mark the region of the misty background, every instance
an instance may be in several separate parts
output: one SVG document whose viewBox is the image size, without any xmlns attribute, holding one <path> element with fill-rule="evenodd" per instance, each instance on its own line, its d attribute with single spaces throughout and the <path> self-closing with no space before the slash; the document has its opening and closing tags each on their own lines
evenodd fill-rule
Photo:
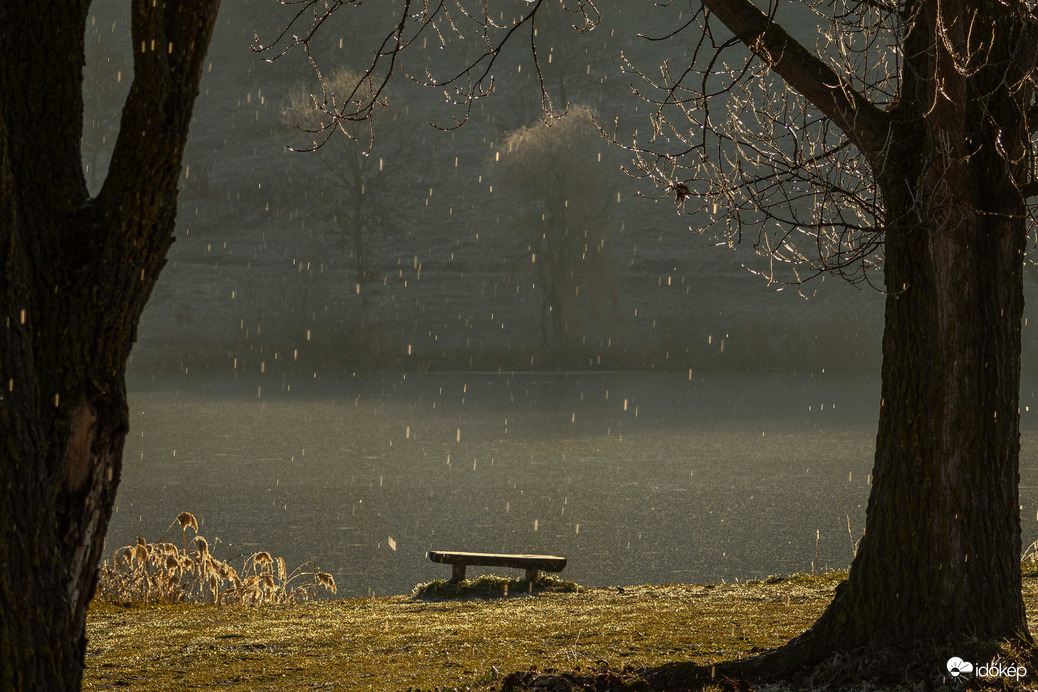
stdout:
<svg viewBox="0 0 1038 692">
<path fill-rule="evenodd" d="M 722 579 L 848 564 L 863 522 L 877 411 L 884 294 L 878 289 L 826 277 L 785 289 L 754 274 L 768 266 L 750 245 L 721 246 L 670 198 L 651 201 L 661 193 L 620 171 L 631 156 L 597 136 L 589 117 L 616 126 L 620 141 L 647 140 L 651 123 L 618 59 L 620 53 L 649 72 L 678 44 L 648 42 L 635 34 L 664 35 L 689 19 L 680 8 L 611 0 L 599 2 L 604 22 L 586 36 L 567 28 L 573 17 L 559 17 L 540 37 L 545 83 L 556 105 L 573 104 L 564 119 L 546 129 L 531 61 L 523 45 L 506 49 L 496 67 L 499 93 L 475 103 L 466 125 L 448 132 L 433 128 L 464 114 L 436 89 L 422 89 L 400 77 L 390 83 L 370 154 L 338 135 L 313 154 L 289 150 L 313 145 L 309 94 L 321 88 L 301 51 L 271 63 L 249 50 L 255 36 L 268 43 L 284 28 L 292 13 L 269 0 L 227 0 L 222 7 L 195 111 L 181 183 L 176 242 L 143 318 L 129 368 L 131 431 L 109 549 L 145 532 L 154 541 L 179 511 L 193 511 L 233 545 L 267 549 L 295 563 L 316 555 L 351 594 L 406 590 L 417 577 L 397 574 L 402 555 L 417 564 L 427 548 L 523 550 L 604 556 L 612 545 L 628 551 L 598 573 L 574 564 L 563 576 L 589 582 Z M 133 68 L 125 4 L 96 1 L 88 26 L 83 162 L 93 191 L 103 180 Z M 394 19 L 390 2 L 339 13 L 312 48 L 330 83 L 343 70 L 364 70 L 376 41 Z M 1022 475 L 1026 544 L 1037 526 L 1031 446 L 1035 307 L 1025 310 Z M 471 44 L 429 45 L 420 60 L 447 68 L 463 64 Z M 709 551 L 673 545 L 678 534 L 704 545 L 725 521 L 738 525 Z M 754 495 L 776 483 L 758 470 L 770 463 L 789 484 L 780 500 Z M 525 432 L 545 434 L 541 446 L 502 449 L 494 442 Z M 435 458 L 438 477 L 418 481 L 417 460 Z M 506 514 L 517 528 L 494 535 L 487 517 Z M 337 538 L 300 539 L 323 523 Z M 506 480 L 477 475 L 492 466 L 511 469 Z M 309 424 L 322 426 L 312 442 L 294 440 Z M 400 493 L 377 510 L 377 487 Z M 762 524 L 784 527 L 779 539 L 758 535 Z M 829 469 L 830 481 L 812 485 L 811 469 Z M 484 547 L 464 526 L 495 536 Z M 415 440 L 434 440 L 436 451 L 414 448 Z M 727 562 L 733 552 L 765 563 Z M 433 565 L 421 564 L 420 575 L 443 576 Z M 544 532 L 548 514 L 566 525 Z M 609 463 L 571 467 L 573 458 Z M 1038 276 L 1031 270 L 1025 277 L 1032 295 Z M 664 571 L 649 574 L 646 554 Z"/>
<path fill-rule="evenodd" d="M 599 266 L 585 287 L 589 303 L 598 305 L 597 324 L 573 325 L 563 339 L 541 338 L 541 284 L 531 262 L 529 216 L 539 216 L 534 192 L 507 180 L 498 155 L 510 135 L 526 124 L 540 127 L 542 103 L 521 45 L 503 53 L 498 95 L 478 102 L 468 124 L 452 132 L 437 131 L 428 122 L 448 125 L 462 110 L 444 107 L 443 92 L 396 79 L 388 88 L 389 111 L 399 120 L 378 125 L 372 157 L 384 157 L 388 183 L 371 192 L 388 213 L 365 233 L 366 276 L 357 276 L 349 190 L 334 166 L 359 147 L 339 135 L 316 154 L 290 152 L 313 141 L 283 117 L 293 95 L 321 90 L 300 52 L 270 64 L 249 50 L 254 35 L 270 39 L 286 24 L 286 9 L 266 1 L 229 2 L 221 10 L 186 152 L 176 242 L 140 329 L 131 372 L 284 373 L 290 371 L 329 373 L 407 369 L 611 369 L 812 370 L 825 368 L 878 372 L 883 297 L 878 291 L 851 288 L 834 279 L 815 280 L 801 290 L 779 290 L 743 268 L 760 264 L 749 245 L 717 248 L 670 199 L 655 203 L 639 197 L 638 182 L 618 170 L 631 156 L 592 136 L 583 141 L 600 164 L 570 173 L 574 199 L 597 203 L 590 245 Z M 634 77 L 620 72 L 620 50 L 651 70 L 653 44 L 633 35 L 672 27 L 678 12 L 605 3 L 603 24 L 585 37 L 567 27 L 571 17 L 560 17 L 564 68 L 565 97 L 600 111 L 608 124 L 616 113 L 632 135 L 649 127 L 645 106 L 629 93 Z M 118 113 L 132 74 L 127 17 L 116 12 L 91 15 L 84 155 L 88 180 L 99 186 L 117 129 Z M 353 10 L 325 28 L 324 69 L 364 69 L 373 41 L 370 27 L 345 25 Z M 579 271 L 589 261 L 562 257 Z M 548 73 L 548 90 L 561 93 Z"/>
</svg>

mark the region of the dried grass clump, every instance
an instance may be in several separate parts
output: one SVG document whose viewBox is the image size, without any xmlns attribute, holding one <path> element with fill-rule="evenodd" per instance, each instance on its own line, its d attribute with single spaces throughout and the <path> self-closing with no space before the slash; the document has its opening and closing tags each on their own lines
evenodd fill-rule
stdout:
<svg viewBox="0 0 1038 692">
<path fill-rule="evenodd" d="M 1038 576 L 1038 539 L 1027 546 L 1021 557 L 1021 569 L 1029 573 L 1028 576 Z"/>
<path fill-rule="evenodd" d="M 331 574 L 316 570 L 310 561 L 288 573 L 283 557 L 273 558 L 269 552 L 261 551 L 245 557 L 240 570 L 214 557 L 205 538 L 197 534 L 189 543 L 186 534 L 188 527 L 198 532 L 198 523 L 190 512 L 182 512 L 165 533 L 179 523 L 183 539 L 183 551 L 173 543 L 164 541 L 165 535 L 154 543 L 149 543 L 142 537 L 138 537 L 136 544 L 115 549 L 111 565 L 106 561 L 100 569 L 96 598 L 106 602 L 124 604 L 146 604 L 203 603 L 228 604 L 293 603 L 315 600 L 321 589 L 336 593 L 335 581 Z"/>
</svg>

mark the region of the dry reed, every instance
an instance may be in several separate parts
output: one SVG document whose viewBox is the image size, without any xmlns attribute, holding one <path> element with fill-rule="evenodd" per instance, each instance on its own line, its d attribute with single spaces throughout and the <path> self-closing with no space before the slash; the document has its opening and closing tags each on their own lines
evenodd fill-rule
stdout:
<svg viewBox="0 0 1038 692">
<path fill-rule="evenodd" d="M 182 512 L 165 533 L 179 523 L 183 539 L 183 552 L 176 544 L 165 541 L 165 534 L 157 542 L 151 543 L 139 536 L 136 544 L 122 547 L 114 551 L 111 565 L 107 561 L 100 566 L 96 598 L 106 602 L 124 604 L 159 604 L 192 603 L 232 604 L 293 603 L 316 600 L 319 591 L 326 590 L 336 594 L 335 581 L 331 574 L 318 571 L 309 561 L 289 573 L 282 557 L 273 558 L 269 552 L 261 551 L 245 557 L 240 570 L 213 556 L 205 538 L 198 534 L 198 523 L 190 512 Z M 197 533 L 189 544 L 186 534 L 188 527 Z"/>
</svg>

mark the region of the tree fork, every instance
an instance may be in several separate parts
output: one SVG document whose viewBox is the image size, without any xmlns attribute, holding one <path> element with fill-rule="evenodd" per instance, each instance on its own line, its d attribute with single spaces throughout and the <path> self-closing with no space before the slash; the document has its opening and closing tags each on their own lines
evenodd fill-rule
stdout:
<svg viewBox="0 0 1038 692">
<path fill-rule="evenodd" d="M 0 613 L 0 689 L 79 689 L 84 660 L 86 610 L 96 584 L 96 571 L 119 479 L 123 446 L 128 429 L 125 370 L 139 320 L 173 239 L 178 180 L 187 131 L 220 0 L 170 4 L 161 0 L 136 0 L 132 5 L 134 75 L 108 175 L 97 198 L 88 200 L 80 155 L 84 34 L 89 2 L 71 1 L 56 7 L 0 1 L 0 148 L 0 384 Z M 52 92 L 42 99 L 33 91 L 45 83 Z"/>
</svg>

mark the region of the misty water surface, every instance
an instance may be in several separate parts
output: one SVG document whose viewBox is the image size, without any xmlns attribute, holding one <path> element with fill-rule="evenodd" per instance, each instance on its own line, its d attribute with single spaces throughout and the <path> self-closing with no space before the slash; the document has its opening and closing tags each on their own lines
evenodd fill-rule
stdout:
<svg viewBox="0 0 1038 692">
<path fill-rule="evenodd" d="M 588 585 L 735 580 L 847 566 L 863 528 L 879 399 L 877 379 L 817 375 L 553 374 L 345 375 L 339 382 L 179 379 L 168 382 L 135 381 L 123 480 L 109 534 L 110 550 L 142 536 L 155 541 L 180 511 L 195 512 L 218 558 L 267 549 L 295 565 L 311 558 L 336 577 L 341 595 L 408 593 L 416 583 L 449 576 L 449 569 L 426 560 L 427 549 L 555 553 L 570 559 L 563 576 Z M 1038 508 L 1030 410 L 1024 412 L 1022 507 L 1025 543 L 1035 538 Z"/>
</svg>

